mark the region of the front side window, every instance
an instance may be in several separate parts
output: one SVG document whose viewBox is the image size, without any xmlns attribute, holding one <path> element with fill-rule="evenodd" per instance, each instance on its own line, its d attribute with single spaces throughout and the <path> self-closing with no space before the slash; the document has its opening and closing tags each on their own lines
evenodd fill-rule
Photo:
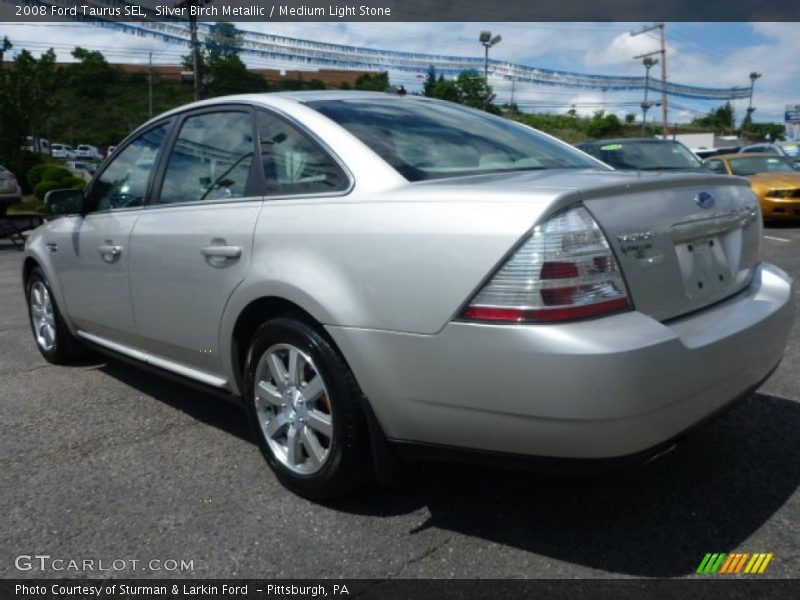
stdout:
<svg viewBox="0 0 800 600">
<path fill-rule="evenodd" d="M 308 102 L 307 105 L 331 119 L 357 137 L 406 178 L 411 181 L 488 173 L 566 168 L 601 169 L 607 168 L 567 145 L 556 141 L 531 129 L 487 113 L 444 102 L 388 98 L 384 99 L 324 100 Z"/>
<path fill-rule="evenodd" d="M 723 174 L 727 174 L 723 164 L 721 160 L 710 160 L 706 165 L 708 169 L 716 173 Z"/>
<path fill-rule="evenodd" d="M 233 199 L 245 196 L 253 160 L 254 146 L 251 116 L 249 112 L 225 112 L 207 113 L 189 117 L 183 123 L 170 154 L 158 202 L 164 204 Z"/>
<path fill-rule="evenodd" d="M 279 118 L 264 112 L 259 112 L 258 123 L 262 163 L 267 196 L 335 193 L 346 190 L 350 184 L 346 175 L 336 162 L 314 142 L 296 128 Z"/>
<path fill-rule="evenodd" d="M 142 134 L 127 145 L 117 154 L 108 166 L 94 182 L 88 198 L 88 203 L 92 210 L 111 210 L 143 206 L 149 179 L 168 131 L 168 124 L 163 124 Z"/>
</svg>

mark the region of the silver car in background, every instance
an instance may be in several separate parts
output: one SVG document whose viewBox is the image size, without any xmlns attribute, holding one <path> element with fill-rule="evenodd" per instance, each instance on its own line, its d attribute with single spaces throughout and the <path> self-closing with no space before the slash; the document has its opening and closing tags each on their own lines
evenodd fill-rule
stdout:
<svg viewBox="0 0 800 600">
<path fill-rule="evenodd" d="M 28 239 L 23 274 L 33 332 L 41 354 L 54 363 L 69 363 L 88 345 L 211 389 L 245 406 L 260 448 L 279 479 L 293 491 L 313 499 L 346 494 L 372 473 L 385 480 L 399 458 L 468 456 L 508 464 L 522 458 L 564 465 L 648 458 L 758 386 L 780 362 L 793 319 L 793 286 L 785 272 L 762 261 L 760 210 L 746 180 L 713 175 L 616 172 L 566 144 L 514 122 L 446 102 L 376 93 L 309 92 L 216 98 L 171 111 L 142 126 L 121 144 L 83 192 L 51 191 L 46 203 L 53 218 Z"/>
</svg>

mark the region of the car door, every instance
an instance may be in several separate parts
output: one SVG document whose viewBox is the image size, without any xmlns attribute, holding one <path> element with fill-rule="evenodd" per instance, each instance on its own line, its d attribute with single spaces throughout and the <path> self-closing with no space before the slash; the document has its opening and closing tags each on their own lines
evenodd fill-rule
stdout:
<svg viewBox="0 0 800 600">
<path fill-rule="evenodd" d="M 132 310 L 128 271 L 130 259 L 130 235 L 145 203 L 158 157 L 166 139 L 169 123 L 165 121 L 150 128 L 129 141 L 125 146 L 93 181 L 86 197 L 86 215 L 71 217 L 59 225 L 60 240 L 49 240 L 48 247 L 57 259 L 61 285 L 67 312 L 75 325 L 83 334 L 126 345 L 135 344 L 136 328 Z"/>
<path fill-rule="evenodd" d="M 240 105 L 187 112 L 176 125 L 177 131 L 157 182 L 156 194 L 137 220 L 131 239 L 130 282 L 140 344 L 149 354 L 148 361 L 157 366 L 218 386 L 223 385 L 219 338 L 220 320 L 227 300 L 246 274 L 251 257 L 253 232 L 262 203 L 262 192 L 254 158 L 256 147 L 252 108 Z"/>
</svg>

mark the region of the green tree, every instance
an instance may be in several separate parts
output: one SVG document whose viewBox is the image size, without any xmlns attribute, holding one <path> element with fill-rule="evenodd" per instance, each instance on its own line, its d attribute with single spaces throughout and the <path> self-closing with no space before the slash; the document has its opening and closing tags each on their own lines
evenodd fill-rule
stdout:
<svg viewBox="0 0 800 600">
<path fill-rule="evenodd" d="M 632 113 L 629 113 L 625 115 L 625 122 L 627 125 L 631 125 L 635 123 L 636 115 Z"/>
<path fill-rule="evenodd" d="M 364 73 L 357 78 L 355 84 L 355 89 L 370 91 L 378 91 L 380 92 L 388 90 L 390 86 L 388 72 L 381 72 L 374 75 L 368 73 Z"/>
<path fill-rule="evenodd" d="M 780 141 L 786 139 L 786 132 L 785 125 L 781 123 L 752 123 L 748 129 L 747 134 L 751 139 L 761 141 L 766 140 L 768 135 L 771 141 Z"/>
<path fill-rule="evenodd" d="M 433 97 L 444 100 L 460 103 L 461 101 L 460 92 L 457 84 L 455 80 L 443 80 L 437 82 L 437 83 L 433 90 Z"/>
<path fill-rule="evenodd" d="M 494 96 L 491 86 L 487 85 L 482 76 L 474 71 L 466 71 L 459 74 L 455 80 L 439 80 L 433 89 L 433 97 L 466 105 L 471 107 L 483 109 L 496 114 L 500 114 L 500 108 L 492 103 Z"/>
<path fill-rule="evenodd" d="M 117 78 L 117 72 L 106 60 L 101 52 L 88 50 L 77 46 L 70 54 L 79 61 L 67 67 L 65 73 L 72 89 L 79 98 L 90 97 L 103 99 L 107 97 L 108 92 Z"/>
<path fill-rule="evenodd" d="M 37 59 L 27 50 L 22 50 L 15 59 L 13 68 L 3 68 L 0 72 L 0 162 L 12 168 L 22 162 L 24 141 L 27 135 L 41 136 L 45 133 L 48 119 L 52 114 L 55 106 L 56 92 L 59 80 L 56 75 L 55 54 L 51 48 Z"/>
<path fill-rule="evenodd" d="M 587 135 L 593 138 L 601 138 L 613 136 L 621 134 L 623 129 L 621 122 L 615 114 L 605 114 L 603 110 L 597 110 L 594 114 L 591 120 L 588 122 L 586 130 Z"/>
<path fill-rule="evenodd" d="M 735 118 L 734 109 L 730 102 L 726 102 L 725 104 L 712 110 L 706 115 L 694 118 L 691 123 L 693 126 L 711 129 L 720 130 L 733 129 L 734 119 Z"/>
<path fill-rule="evenodd" d="M 199 53 L 205 93 L 208 97 L 242 93 L 256 93 L 268 91 L 269 87 L 265 79 L 260 75 L 249 71 L 239 55 L 242 42 L 241 32 L 231 22 L 221 22 L 213 25 L 204 43 L 205 47 Z M 194 71 L 193 54 L 183 55 L 183 67 Z"/>
<path fill-rule="evenodd" d="M 434 67 L 430 65 L 425 80 L 423 84 L 423 95 L 427 97 L 434 97 L 434 91 L 436 87 L 437 83 L 436 71 Z"/>
</svg>

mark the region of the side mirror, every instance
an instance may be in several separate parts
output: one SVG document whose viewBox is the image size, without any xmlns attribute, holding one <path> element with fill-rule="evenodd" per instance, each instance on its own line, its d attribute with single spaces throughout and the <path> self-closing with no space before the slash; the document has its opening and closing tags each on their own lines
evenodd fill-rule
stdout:
<svg viewBox="0 0 800 600">
<path fill-rule="evenodd" d="M 69 215 L 84 215 L 85 201 L 83 190 L 69 189 L 63 189 L 61 190 L 52 190 L 46 193 L 44 201 L 45 203 L 45 212 L 48 217 L 55 217 Z"/>
</svg>

